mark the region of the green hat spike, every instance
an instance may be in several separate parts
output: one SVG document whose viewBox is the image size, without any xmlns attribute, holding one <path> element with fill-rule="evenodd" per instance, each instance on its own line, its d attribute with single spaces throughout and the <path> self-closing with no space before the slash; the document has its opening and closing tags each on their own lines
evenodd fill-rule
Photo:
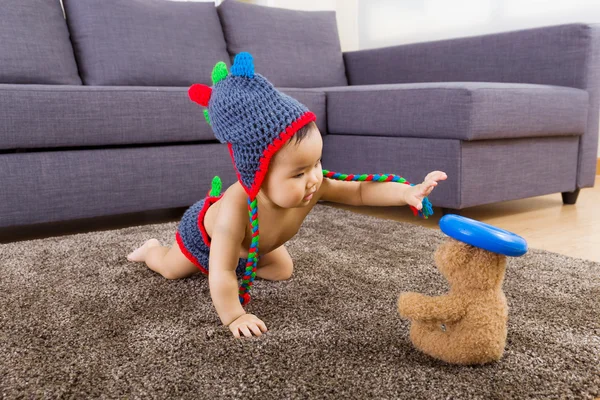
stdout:
<svg viewBox="0 0 600 400">
<path fill-rule="evenodd" d="M 210 194 L 209 195 L 213 197 L 217 197 L 220 195 L 222 187 L 222 183 L 219 176 L 215 176 L 212 181 Z"/>
<path fill-rule="evenodd" d="M 224 61 L 219 61 L 215 66 L 213 69 L 212 74 L 212 79 L 213 85 L 217 84 L 217 83 L 226 78 L 228 74 L 227 66 Z"/>
<path fill-rule="evenodd" d="M 203 113 L 206 121 L 210 126 L 211 124 L 210 117 L 208 109 L 204 109 Z"/>
</svg>

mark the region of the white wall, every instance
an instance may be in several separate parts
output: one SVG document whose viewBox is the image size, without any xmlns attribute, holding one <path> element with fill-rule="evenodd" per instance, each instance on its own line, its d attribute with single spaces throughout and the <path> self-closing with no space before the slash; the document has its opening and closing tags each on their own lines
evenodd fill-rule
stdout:
<svg viewBox="0 0 600 400">
<path fill-rule="evenodd" d="M 572 22 L 583 22 L 600 23 L 600 0 L 594 0 L 411 0 L 359 0 L 359 45 L 361 49 L 393 45 L 476 35 Z"/>
</svg>

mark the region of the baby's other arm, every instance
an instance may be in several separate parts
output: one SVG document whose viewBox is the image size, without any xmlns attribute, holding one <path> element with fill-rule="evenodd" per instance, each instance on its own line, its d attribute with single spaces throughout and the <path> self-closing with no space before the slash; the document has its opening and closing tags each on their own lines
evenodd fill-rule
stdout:
<svg viewBox="0 0 600 400">
<path fill-rule="evenodd" d="M 245 196 L 238 196 L 234 193 L 227 193 L 223 196 L 212 233 L 209 266 L 209 283 L 212 300 L 216 310 L 223 324 L 229 327 L 235 337 L 240 337 L 240 332 L 246 336 L 252 336 L 252 332 L 258 336 L 267 330 L 265 324 L 252 314 L 246 314 L 240 303 L 238 295 L 238 282 L 236 273 L 239 257 L 239 251 L 244 239 L 246 230 L 246 223 L 248 219 L 246 201 Z"/>
</svg>

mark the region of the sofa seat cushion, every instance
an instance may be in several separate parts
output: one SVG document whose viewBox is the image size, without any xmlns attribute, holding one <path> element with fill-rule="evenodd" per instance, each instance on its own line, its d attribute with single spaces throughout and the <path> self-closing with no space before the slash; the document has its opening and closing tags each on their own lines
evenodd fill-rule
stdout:
<svg viewBox="0 0 600 400">
<path fill-rule="evenodd" d="M 546 85 L 475 82 L 441 82 L 437 83 L 391 84 L 323 88 L 327 94 L 328 133 L 337 134 L 459 139 L 468 141 L 475 140 L 549 136 L 580 135 L 585 132 L 589 98 L 586 90 Z"/>
<path fill-rule="evenodd" d="M 214 3 L 182 2 L 162 0 L 63 0 L 69 28 L 83 81 L 88 85 L 174 86 L 185 86 L 194 83 L 210 84 L 212 67 L 219 61 L 225 61 L 229 66 L 229 58 L 221 26 Z"/>
<path fill-rule="evenodd" d="M 227 50 L 233 56 L 245 50 L 253 55 L 257 72 L 264 76 L 276 86 L 286 87 L 307 88 L 347 85 L 344 62 L 337 27 L 335 11 L 301 11 L 254 5 L 231 0 L 227 0 L 217 8 L 227 43 Z"/>
<path fill-rule="evenodd" d="M 29 84 L 68 84 L 77 85 L 81 83 L 67 27 L 59 0 L 0 0 L 0 38 L 0 83 Z"/>
<path fill-rule="evenodd" d="M 64 85 L 0 85 L 0 150 L 67 147 L 152 144 L 164 143 L 216 141 L 212 130 L 205 120 L 201 108 L 189 99 L 186 87 L 115 87 L 97 86 L 93 87 Z M 325 130 L 325 93 L 313 90 L 284 89 L 285 93 L 299 100 L 315 113 L 321 129 Z"/>
</svg>

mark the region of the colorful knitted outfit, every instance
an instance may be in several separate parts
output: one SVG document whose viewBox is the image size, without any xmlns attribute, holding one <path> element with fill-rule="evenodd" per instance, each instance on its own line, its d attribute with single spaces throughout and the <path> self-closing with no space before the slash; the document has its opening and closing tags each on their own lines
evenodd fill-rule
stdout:
<svg viewBox="0 0 600 400">
<path fill-rule="evenodd" d="M 202 273 L 208 274 L 210 245 L 211 240 L 206 231 L 204 224 L 204 218 L 209 207 L 221 199 L 222 195 L 218 194 L 212 195 L 209 193 L 206 198 L 199 201 L 192 205 L 184 214 L 179 224 L 176 236 L 176 240 L 183 254 L 195 265 L 199 268 Z M 240 278 L 243 276 L 247 262 L 247 259 L 240 258 L 236 270 L 236 275 Z"/>
<path fill-rule="evenodd" d="M 225 62 L 216 63 L 212 73 L 213 87 L 197 84 L 192 85 L 187 92 L 193 101 L 207 108 L 204 112 L 206 120 L 211 126 L 216 137 L 222 143 L 227 143 L 239 182 L 247 193 L 249 218 L 252 226 L 252 239 L 247 260 L 239 260 L 245 262 L 239 293 L 240 302 L 244 305 L 250 301 L 249 291 L 255 278 L 258 260 L 259 240 L 258 210 L 256 197 L 267 172 L 271 159 L 299 129 L 316 119 L 315 115 L 305 106 L 289 96 L 277 90 L 266 78 L 255 72 L 252 56 L 244 51 L 236 56 L 229 74 Z M 197 265 L 201 264 L 206 274 L 208 267 L 208 257 L 205 246 L 209 248 L 210 242 L 202 223 L 207 207 L 219 199 L 210 196 L 194 205 L 187 212 L 178 229 L 177 240 L 182 252 Z M 329 179 L 363 181 L 391 181 L 409 184 L 405 179 L 394 175 L 345 175 L 324 170 L 324 176 Z M 429 202 L 425 197 L 421 213 L 413 208 L 413 212 L 426 218 L 433 213 Z M 192 246 L 199 246 L 200 251 Z"/>
</svg>

